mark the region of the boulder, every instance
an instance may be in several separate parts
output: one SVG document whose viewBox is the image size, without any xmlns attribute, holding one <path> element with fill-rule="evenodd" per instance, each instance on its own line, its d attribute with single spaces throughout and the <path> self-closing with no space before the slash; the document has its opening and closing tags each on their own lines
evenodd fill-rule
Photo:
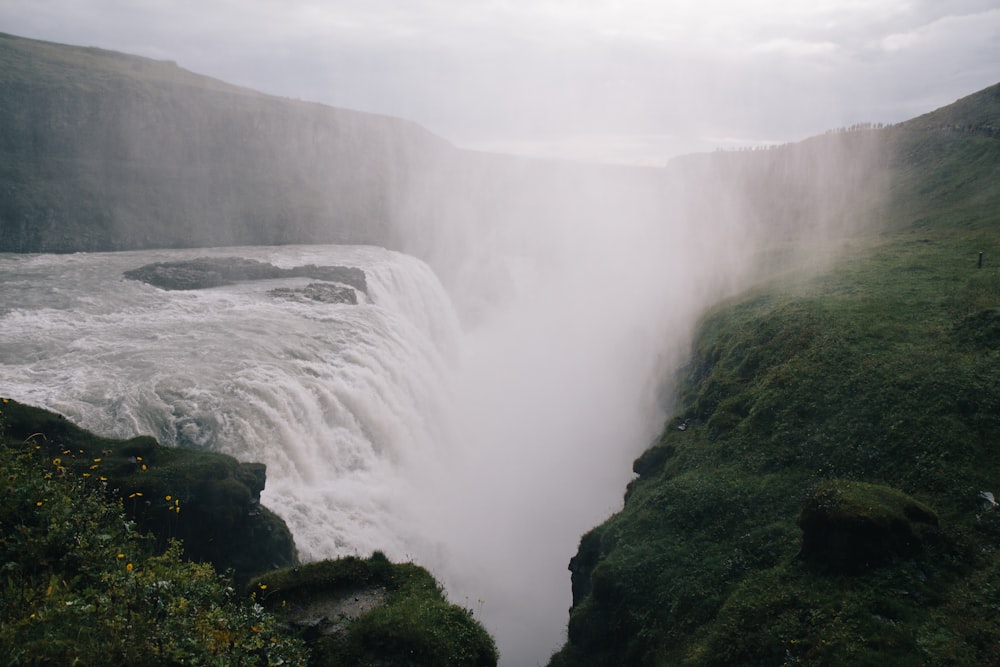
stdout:
<svg viewBox="0 0 1000 667">
<path fill-rule="evenodd" d="M 448 602 L 440 585 L 427 570 L 412 563 L 392 563 L 379 551 L 366 559 L 350 556 L 334 560 L 325 560 L 262 574 L 247 585 L 246 593 L 281 618 L 310 647 L 312 667 L 331 667 L 343 665 L 452 665 L 456 667 L 495 667 L 498 658 L 494 642 L 471 611 Z"/>
<path fill-rule="evenodd" d="M 311 302 L 329 304 L 345 304 L 356 305 L 358 301 L 356 292 L 354 288 L 344 285 L 332 283 L 311 283 L 303 288 L 296 288 L 282 287 L 271 290 L 269 294 L 275 297 L 302 302 Z"/>
<path fill-rule="evenodd" d="M 858 573 L 900 558 L 911 558 L 919 554 L 928 538 L 937 532 L 938 518 L 930 508 L 894 488 L 875 484 L 841 480 L 824 483 L 811 491 L 798 518 L 798 524 L 803 534 L 800 558 L 832 573 Z"/>
</svg>

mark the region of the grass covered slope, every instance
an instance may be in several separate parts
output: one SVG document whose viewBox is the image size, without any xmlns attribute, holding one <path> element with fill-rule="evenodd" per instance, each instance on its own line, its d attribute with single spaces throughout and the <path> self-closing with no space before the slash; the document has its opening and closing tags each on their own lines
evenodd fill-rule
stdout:
<svg viewBox="0 0 1000 667">
<path fill-rule="evenodd" d="M 623 510 L 584 536 L 572 563 L 574 600 L 566 645 L 552 660 L 551 665 L 943 665 L 1000 664 L 1000 512 L 987 510 L 980 491 L 1000 492 L 1000 193 L 1000 143 L 991 130 L 1000 110 L 1000 87 L 992 87 L 949 108 L 882 132 L 891 168 L 887 203 L 868 212 L 880 231 L 854 236 L 843 259 L 826 274 L 765 285 L 717 307 L 702 319 L 690 365 L 682 371 L 677 409 L 658 441 L 638 460 Z"/>
</svg>

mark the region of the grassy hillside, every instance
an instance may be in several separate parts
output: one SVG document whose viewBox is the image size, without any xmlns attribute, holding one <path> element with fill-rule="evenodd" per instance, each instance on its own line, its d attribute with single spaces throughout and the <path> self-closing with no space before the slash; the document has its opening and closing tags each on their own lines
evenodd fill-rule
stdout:
<svg viewBox="0 0 1000 667">
<path fill-rule="evenodd" d="M 821 275 L 797 274 L 759 286 L 713 309 L 701 322 L 690 364 L 682 372 L 676 409 L 657 442 L 638 460 L 623 510 L 584 536 L 572 564 L 574 600 L 566 645 L 552 660 L 551 665 L 1000 665 L 1000 553 L 1000 514 L 978 498 L 981 491 L 1000 492 L 1000 299 L 1000 145 L 990 128 L 1000 113 L 1000 87 L 993 87 L 947 108 L 877 134 L 885 149 L 886 199 L 870 204 L 842 260 Z"/>
</svg>

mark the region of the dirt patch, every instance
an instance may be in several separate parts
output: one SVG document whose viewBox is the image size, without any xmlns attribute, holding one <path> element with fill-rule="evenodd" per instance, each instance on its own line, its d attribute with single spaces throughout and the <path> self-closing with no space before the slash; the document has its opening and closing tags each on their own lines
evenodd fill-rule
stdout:
<svg viewBox="0 0 1000 667">
<path fill-rule="evenodd" d="M 336 633 L 343 628 L 344 624 L 386 604 L 386 591 L 380 587 L 372 587 L 318 598 L 291 608 L 286 612 L 288 620 L 292 625 L 324 635 Z"/>
</svg>

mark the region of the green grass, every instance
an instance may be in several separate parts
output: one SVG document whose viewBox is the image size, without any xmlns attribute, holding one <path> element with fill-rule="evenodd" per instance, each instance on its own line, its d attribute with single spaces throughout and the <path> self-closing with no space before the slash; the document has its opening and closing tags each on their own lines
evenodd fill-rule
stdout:
<svg viewBox="0 0 1000 667">
<path fill-rule="evenodd" d="M 583 538 L 574 573 L 574 599 L 566 646 L 552 659 L 552 665 L 943 665 L 1000 664 L 999 512 L 982 512 L 975 501 L 979 490 L 1000 491 L 1000 269 L 1000 141 L 971 133 L 926 129 L 938 119 L 932 115 L 882 133 L 889 153 L 888 198 L 866 212 L 868 229 L 847 239 L 841 259 L 821 275 L 789 274 L 715 307 L 702 319 L 689 365 L 679 373 L 677 408 L 658 441 L 637 461 L 623 510 Z M 838 569 L 834 548 L 815 557 L 803 552 L 802 527 L 811 525 L 819 506 L 831 541 L 857 556 L 876 556 L 856 568 Z M 967 102 L 974 116 L 993 106 L 993 89 Z M 865 551 L 849 535 L 867 535 Z"/>
</svg>

